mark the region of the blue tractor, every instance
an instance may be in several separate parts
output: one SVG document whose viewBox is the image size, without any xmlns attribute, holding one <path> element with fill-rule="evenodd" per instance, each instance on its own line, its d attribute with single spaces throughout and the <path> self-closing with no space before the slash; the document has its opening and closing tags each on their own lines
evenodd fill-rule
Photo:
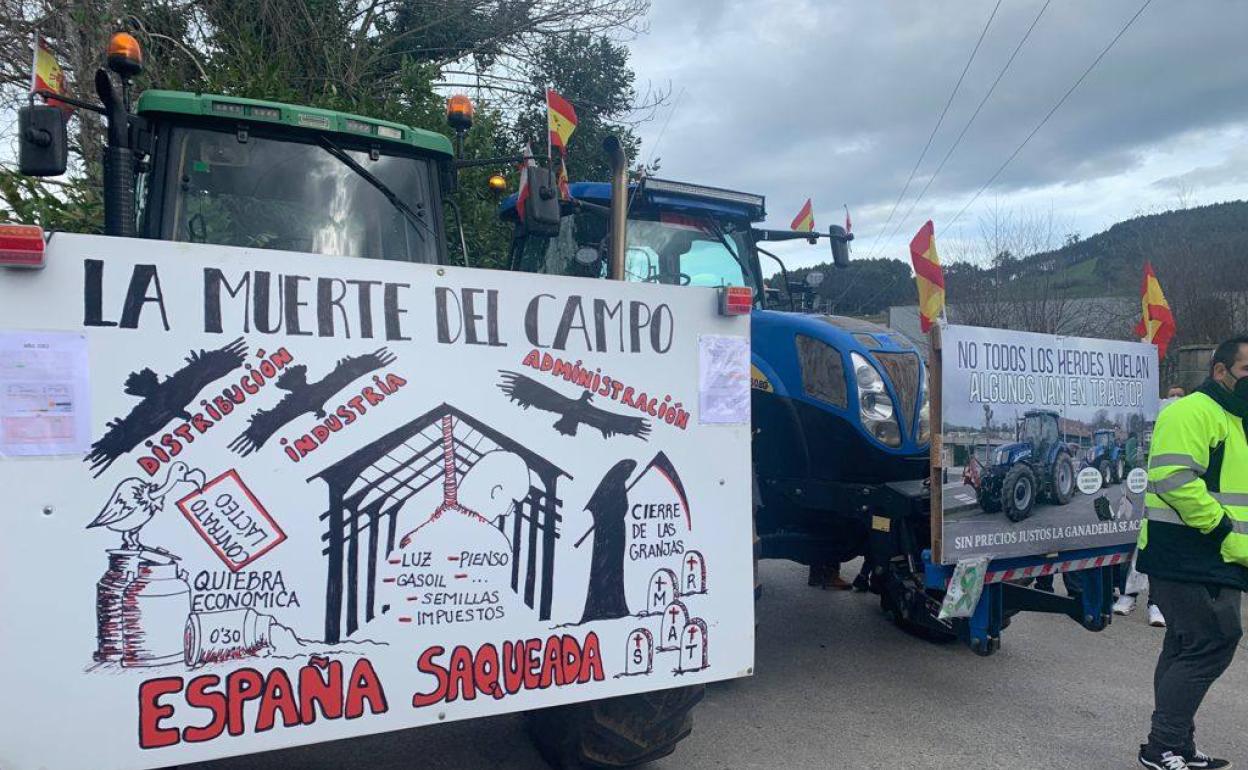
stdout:
<svg viewBox="0 0 1248 770">
<path fill-rule="evenodd" d="M 991 453 L 985 466 L 978 476 L 977 495 L 980 508 L 986 512 L 1003 511 L 1010 521 L 1019 522 L 1030 516 L 1034 506 L 1041 497 L 1056 505 L 1065 505 L 1073 498 L 1075 487 L 1075 470 L 1069 447 L 1061 438 L 1059 413 L 1048 410 L 1033 410 L 1026 412 L 1018 422 L 1015 442 L 996 447 Z"/>
<path fill-rule="evenodd" d="M 1118 441 L 1116 432 L 1112 429 L 1102 429 L 1094 432 L 1092 445 L 1088 451 L 1088 466 L 1096 468 L 1100 471 L 1104 485 L 1117 484 L 1124 481 L 1128 470 L 1125 448 Z"/>
<path fill-rule="evenodd" d="M 790 559 L 817 568 L 867 555 L 872 568 L 870 584 L 899 625 L 930 635 L 953 637 L 950 627 L 935 620 L 941 592 L 924 587 L 923 552 L 931 541 L 929 509 L 929 435 L 927 370 L 918 349 L 902 335 L 877 324 L 846 317 L 796 312 L 800 285 L 790 285 L 783 263 L 764 247 L 770 241 L 828 238 L 836 265 L 847 266 L 849 235 L 838 225 L 821 234 L 758 228 L 766 216 L 763 196 L 652 178 L 628 186 L 627 227 L 611 225 L 612 184 L 573 183 L 558 227 L 534 226 L 516 216 L 516 195 L 503 201 L 500 216 L 516 225 L 509 257 L 512 270 L 704 287 L 748 287 L 752 290 L 752 407 L 757 557 Z M 766 286 L 759 261 L 765 256 L 779 264 L 783 292 Z M 624 230 L 626 236 L 618 269 L 612 263 L 612 233 Z"/>
</svg>

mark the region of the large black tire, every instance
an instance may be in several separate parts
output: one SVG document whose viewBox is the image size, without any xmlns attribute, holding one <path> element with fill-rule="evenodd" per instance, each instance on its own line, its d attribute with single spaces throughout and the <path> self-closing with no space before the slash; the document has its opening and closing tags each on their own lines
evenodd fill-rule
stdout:
<svg viewBox="0 0 1248 770">
<path fill-rule="evenodd" d="M 533 711 L 526 714 L 529 732 L 543 758 L 557 770 L 581 770 L 587 768 L 628 768 L 667 756 L 692 730 L 692 709 L 705 695 L 705 685 L 694 685 Z"/>
<path fill-rule="evenodd" d="M 1112 468 L 1110 462 L 1107 460 L 1103 460 L 1099 463 L 1098 469 L 1102 477 L 1102 488 L 1107 487 L 1114 482 L 1112 478 Z"/>
<path fill-rule="evenodd" d="M 980 509 L 987 513 L 994 513 L 1000 510 L 1000 504 L 1001 500 L 999 495 L 991 495 L 984 491 L 977 492 L 977 499 Z"/>
<path fill-rule="evenodd" d="M 1075 475 L 1073 462 L 1069 455 L 1060 452 L 1055 459 L 1052 471 L 1052 492 L 1050 496 L 1053 503 L 1060 505 L 1067 505 L 1073 497 L 1075 489 Z"/>
<path fill-rule="evenodd" d="M 1028 465 L 1020 463 L 1010 469 L 1003 482 L 1001 495 L 1002 507 L 1008 519 L 1012 522 L 1019 522 L 1029 517 L 1035 504 L 1038 490 L 1036 476 Z"/>
<path fill-rule="evenodd" d="M 1126 466 L 1125 459 L 1119 458 L 1114 464 L 1114 475 L 1113 484 L 1119 484 L 1125 481 L 1127 471 L 1126 470 Z"/>
</svg>

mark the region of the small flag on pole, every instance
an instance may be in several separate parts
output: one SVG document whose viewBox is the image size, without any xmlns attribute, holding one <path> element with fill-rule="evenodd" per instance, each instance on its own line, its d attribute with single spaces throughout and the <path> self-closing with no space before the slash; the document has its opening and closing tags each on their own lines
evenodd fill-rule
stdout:
<svg viewBox="0 0 1248 770">
<path fill-rule="evenodd" d="M 1175 320 L 1151 264 L 1146 261 L 1141 290 L 1142 317 L 1134 332 L 1144 341 L 1155 344 L 1158 349 L 1159 359 L 1165 357 L 1169 343 L 1177 331 Z"/>
<path fill-rule="evenodd" d="M 806 232 L 810 232 L 814 230 L 815 224 L 813 214 L 812 200 L 808 198 L 796 216 L 791 223 L 791 229 L 795 231 Z"/>
<path fill-rule="evenodd" d="M 569 179 L 566 166 L 566 151 L 561 148 L 561 154 L 557 176 L 557 184 L 559 191 L 561 201 L 570 201 L 571 197 L 569 183 Z"/>
<path fill-rule="evenodd" d="M 530 194 L 527 169 L 535 165 L 530 146 L 526 143 L 523 148 L 522 156 L 525 160 L 518 165 L 520 177 L 516 202 L 516 214 L 519 221 L 523 222 L 525 215 L 525 204 Z"/>
<path fill-rule="evenodd" d="M 911 241 L 910 246 L 913 267 L 915 272 L 919 301 L 919 310 L 921 330 L 926 333 L 943 313 L 945 305 L 945 283 L 936 248 L 933 223 L 929 219 Z"/>
<path fill-rule="evenodd" d="M 555 148 L 566 149 L 568 141 L 577 127 L 578 121 L 573 105 L 552 89 L 547 89 L 546 94 L 547 98 L 549 139 L 550 144 Z"/>
<path fill-rule="evenodd" d="M 845 220 L 845 226 L 846 234 L 852 234 L 852 223 L 849 210 L 847 204 L 844 204 L 845 212 L 846 215 Z"/>
<path fill-rule="evenodd" d="M 65 76 L 53 52 L 46 42 L 36 32 L 34 43 L 34 53 L 31 84 L 31 93 L 44 92 L 51 92 L 57 94 L 66 94 Z M 44 97 L 49 105 L 58 107 L 67 114 L 74 109 L 65 103 L 50 97 Z"/>
</svg>

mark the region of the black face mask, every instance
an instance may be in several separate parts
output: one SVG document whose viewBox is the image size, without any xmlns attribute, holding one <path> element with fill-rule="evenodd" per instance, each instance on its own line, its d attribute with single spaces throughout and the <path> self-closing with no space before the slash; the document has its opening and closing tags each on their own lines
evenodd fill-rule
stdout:
<svg viewBox="0 0 1248 770">
<path fill-rule="evenodd" d="M 1248 376 L 1237 378 L 1235 385 L 1232 389 L 1232 393 L 1239 398 L 1248 401 Z"/>
<path fill-rule="evenodd" d="M 1199 387 L 1198 391 L 1205 394 L 1214 400 L 1228 412 L 1248 421 L 1248 376 L 1239 379 L 1230 390 L 1218 381 L 1211 378 L 1207 380 Z M 1248 422 L 1246 422 L 1245 431 L 1248 435 Z"/>
</svg>

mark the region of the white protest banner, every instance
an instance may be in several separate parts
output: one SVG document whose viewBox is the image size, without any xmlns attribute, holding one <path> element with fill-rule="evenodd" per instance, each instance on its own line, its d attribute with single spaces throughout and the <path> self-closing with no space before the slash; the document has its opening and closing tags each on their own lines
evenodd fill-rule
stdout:
<svg viewBox="0 0 1248 770">
<path fill-rule="evenodd" d="M 0 457 L 6 530 L 0 549 L 0 680 L 8 705 L 0 722 L 0 768 L 149 768 L 745 675 L 753 665 L 749 424 L 709 424 L 699 419 L 699 336 L 749 337 L 749 318 L 717 315 L 714 291 L 101 237 L 55 235 L 43 270 L 0 273 L 0 333 L 85 335 L 89 387 L 90 441 L 84 455 Z"/>
<path fill-rule="evenodd" d="M 941 562 L 949 565 L 975 556 L 1012 557 L 1134 542 L 1144 513 L 1142 474 L 1158 409 L 1158 364 L 1155 346 L 1141 343 L 1060 336 L 965 326 L 948 326 L 943 330 L 941 416 L 945 478 Z"/>
</svg>

